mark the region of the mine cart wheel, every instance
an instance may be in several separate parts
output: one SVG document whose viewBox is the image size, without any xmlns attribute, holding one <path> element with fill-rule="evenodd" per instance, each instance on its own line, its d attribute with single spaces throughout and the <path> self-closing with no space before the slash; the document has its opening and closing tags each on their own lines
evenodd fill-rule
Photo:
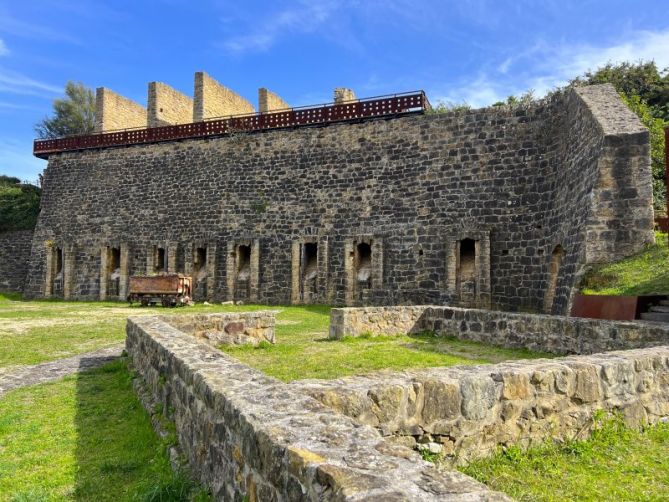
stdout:
<svg viewBox="0 0 669 502">
<path fill-rule="evenodd" d="M 171 302 L 169 298 L 164 297 L 163 299 L 162 297 L 161 303 L 163 307 L 169 307 L 171 303 Z"/>
<path fill-rule="evenodd" d="M 149 299 L 147 298 L 142 298 L 141 297 L 140 302 L 141 307 L 145 307 L 149 306 Z"/>
</svg>

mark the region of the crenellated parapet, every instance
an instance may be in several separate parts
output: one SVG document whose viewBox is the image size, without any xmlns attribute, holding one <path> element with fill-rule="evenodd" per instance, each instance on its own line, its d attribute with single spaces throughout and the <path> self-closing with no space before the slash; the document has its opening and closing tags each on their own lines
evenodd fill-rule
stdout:
<svg viewBox="0 0 669 502">
<path fill-rule="evenodd" d="M 279 96 L 265 88 L 260 88 L 258 91 L 258 111 L 261 113 L 265 113 L 282 110 L 289 109 L 290 105 Z"/>
<path fill-rule="evenodd" d="M 230 89 L 222 85 L 214 79 L 204 72 L 196 72 L 194 80 L 194 110 L 193 117 L 195 122 L 200 122 L 208 119 L 236 115 L 255 113 L 255 109 L 250 102 Z"/>
<path fill-rule="evenodd" d="M 147 103 L 148 123 L 148 127 L 155 127 L 189 123 L 193 123 L 194 102 L 190 97 L 180 92 L 168 85 L 161 82 L 150 82 L 148 85 L 148 98 Z"/>
<path fill-rule="evenodd" d="M 333 100 L 335 104 L 341 104 L 346 103 L 353 102 L 357 101 L 357 97 L 352 89 L 346 88 L 340 87 L 342 88 L 335 88 L 334 93 Z"/>
<path fill-rule="evenodd" d="M 96 88 L 96 113 L 95 132 L 99 133 L 122 129 L 137 128 L 142 128 L 147 127 L 147 110 L 139 104 L 105 87 Z"/>
</svg>

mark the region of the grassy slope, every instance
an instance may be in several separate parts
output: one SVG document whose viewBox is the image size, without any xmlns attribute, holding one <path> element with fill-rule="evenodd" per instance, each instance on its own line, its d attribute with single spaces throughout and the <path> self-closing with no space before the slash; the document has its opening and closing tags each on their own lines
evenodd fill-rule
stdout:
<svg viewBox="0 0 669 502">
<path fill-rule="evenodd" d="M 154 433 L 148 416 L 133 392 L 130 375 L 123 360 L 55 382 L 16 390 L 0 398 L 0 501 L 83 500 L 109 501 L 142 500 L 186 500 L 193 488 L 185 479 L 172 473 L 166 451 L 168 439 L 161 441 Z"/>
<path fill-rule="evenodd" d="M 387 337 L 365 337 L 331 340 L 327 339 L 329 323 L 329 308 L 321 306 L 304 307 L 280 307 L 277 319 L 276 337 L 278 342 L 274 345 L 264 344 L 257 348 L 247 346 L 223 347 L 224 351 L 246 363 L 284 381 L 309 378 L 334 378 L 388 368 L 398 370 L 409 368 L 480 364 L 498 362 L 503 360 L 547 356 L 526 351 L 502 349 L 475 343 L 424 335 Z M 261 308 L 257 306 L 246 306 L 242 308 Z"/>
<path fill-rule="evenodd" d="M 619 419 L 605 420 L 589 440 L 568 442 L 560 445 L 550 444 L 523 452 L 515 447 L 502 451 L 492 458 L 474 462 L 461 470 L 467 474 L 485 483 L 492 488 L 506 493 L 520 501 L 567 501 L 574 500 L 591 501 L 614 500 L 637 501 L 659 501 L 669 499 L 669 424 L 661 423 L 640 432 L 625 428 Z"/>
<path fill-rule="evenodd" d="M 622 295 L 669 294 L 669 252 L 667 238 L 667 234 L 656 233 L 656 243 L 640 253 L 634 256 L 613 264 L 596 267 L 587 274 L 581 286 L 583 294 Z"/>
</svg>

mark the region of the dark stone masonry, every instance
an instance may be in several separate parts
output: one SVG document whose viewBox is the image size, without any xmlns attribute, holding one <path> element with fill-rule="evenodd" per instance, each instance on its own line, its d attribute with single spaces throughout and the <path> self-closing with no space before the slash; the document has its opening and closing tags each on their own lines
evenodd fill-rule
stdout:
<svg viewBox="0 0 669 502">
<path fill-rule="evenodd" d="M 16 231 L 0 232 L 0 291 L 4 291 L 19 292 L 23 291 L 27 274 L 33 234 L 32 230 L 18 230 Z"/>
<path fill-rule="evenodd" d="M 314 127 L 52 154 L 45 174 L 41 214 L 35 230 L 25 293 L 28 297 L 61 296 L 78 299 L 125 298 L 129 275 L 162 272 L 184 272 L 194 275 L 196 299 L 252 301 L 262 303 L 325 303 L 339 305 L 447 304 L 481 308 L 566 313 L 579 276 L 589 264 L 616 260 L 639 250 L 654 239 L 648 132 L 607 84 L 562 92 L 528 107 L 501 107 L 458 113 L 417 115 Z"/>
</svg>

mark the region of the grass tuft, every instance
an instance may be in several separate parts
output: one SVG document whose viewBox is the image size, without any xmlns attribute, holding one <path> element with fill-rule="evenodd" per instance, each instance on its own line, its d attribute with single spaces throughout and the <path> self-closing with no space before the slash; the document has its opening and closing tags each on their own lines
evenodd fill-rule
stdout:
<svg viewBox="0 0 669 502">
<path fill-rule="evenodd" d="M 589 295 L 627 295 L 631 296 L 642 295 L 669 294 L 669 257 L 668 238 L 667 234 L 656 232 L 656 242 L 641 252 L 633 256 L 612 264 L 597 266 L 586 273 L 581 284 L 581 293 Z"/>
<path fill-rule="evenodd" d="M 600 413 L 595 416 L 591 437 L 585 441 L 575 439 L 559 443 L 548 441 L 542 445 L 524 451 L 515 446 L 501 449 L 491 458 L 474 461 L 460 470 L 496 490 L 504 492 L 519 501 L 620 500 L 632 501 L 663 500 L 669 490 L 669 424 L 663 423 L 637 430 L 626 427 L 620 415 L 606 416 Z"/>
</svg>

